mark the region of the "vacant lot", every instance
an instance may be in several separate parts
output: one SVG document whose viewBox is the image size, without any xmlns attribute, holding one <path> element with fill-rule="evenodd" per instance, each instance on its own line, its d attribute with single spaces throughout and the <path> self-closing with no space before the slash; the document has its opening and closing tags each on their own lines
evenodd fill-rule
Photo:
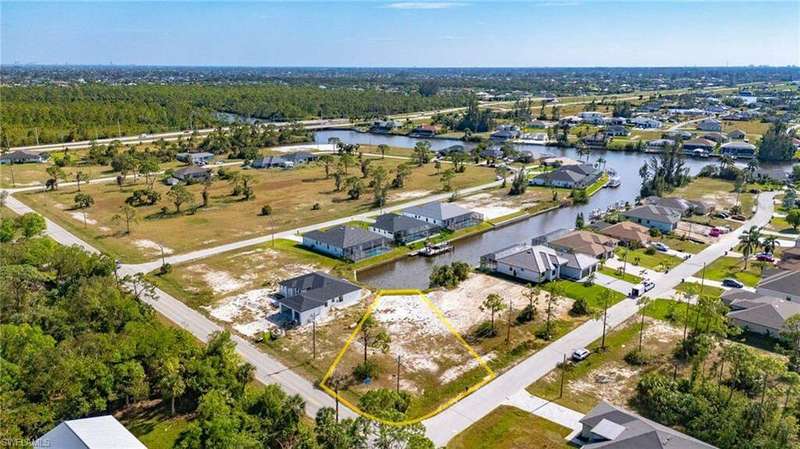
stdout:
<svg viewBox="0 0 800 449">
<path fill-rule="evenodd" d="M 448 449 L 565 449 L 570 447 L 564 439 L 572 431 L 512 406 L 501 406 L 473 424 L 450 441 L 447 446 Z"/>
<path fill-rule="evenodd" d="M 642 367 L 629 365 L 623 360 L 626 353 L 638 347 L 640 324 L 637 319 L 633 318 L 621 327 L 608 334 L 606 342 L 607 351 L 599 351 L 600 341 L 595 342 L 590 348 L 593 352 L 588 359 L 575 364 L 567 371 L 563 397 L 559 397 L 561 371 L 555 370 L 527 388 L 530 393 L 582 412 L 588 412 L 599 400 L 603 399 L 619 405 L 625 405 L 635 392 L 635 387 L 641 375 L 650 370 L 671 366 L 671 351 L 682 336 L 682 329 L 665 322 L 648 320 L 644 330 L 643 350 L 654 359 L 649 365 Z"/>
<path fill-rule="evenodd" d="M 491 190 L 466 197 L 457 201 L 457 204 L 471 210 L 482 213 L 487 221 L 503 217 L 510 217 L 517 214 L 532 213 L 552 205 L 552 193 L 549 189 L 537 188 L 528 188 L 523 195 L 509 195 L 510 182 L 508 187 Z"/>
<path fill-rule="evenodd" d="M 685 282 L 678 285 L 675 289 L 676 291 L 685 293 L 691 296 L 708 296 L 719 297 L 724 291 L 724 289 L 715 286 L 705 285 L 693 282 Z"/>
<path fill-rule="evenodd" d="M 729 209 L 735 205 L 740 203 L 742 210 L 742 214 L 748 217 L 752 215 L 752 208 L 754 204 L 755 195 L 748 192 L 736 193 L 734 187 L 734 182 L 720 179 L 701 177 L 697 177 L 687 185 L 671 192 L 666 196 L 695 200 L 703 200 L 715 205 L 717 210 Z"/>
<path fill-rule="evenodd" d="M 74 187 L 65 187 L 53 192 L 37 192 L 20 195 L 20 199 L 103 250 L 115 255 L 127 262 L 138 262 L 152 259 L 159 255 L 161 246 L 167 252 L 178 253 L 320 222 L 370 210 L 373 196 L 366 190 L 358 200 L 349 200 L 346 191 L 335 191 L 333 178 L 326 178 L 323 167 L 315 164 L 291 170 L 239 170 L 253 177 L 254 200 L 245 201 L 242 196 L 232 196 L 232 184 L 217 178 L 208 189 L 208 207 L 197 207 L 193 213 L 189 203 L 200 205 L 203 185 L 197 184 L 186 187 L 194 199 L 183 205 L 179 214 L 167 195 L 168 187 L 158 183 L 154 187 L 162 199 L 155 205 L 135 208 L 138 221 L 132 224 L 130 234 L 123 234 L 124 225 L 116 224 L 112 219 L 134 190 L 146 188 L 142 179 L 136 184 L 127 184 L 120 188 L 115 185 L 86 185 L 81 189 L 94 198 L 96 204 L 86 211 L 87 225 L 83 224 L 83 214 L 73 208 Z M 441 190 L 440 180 L 432 164 L 414 169 L 405 182 L 405 189 L 390 191 L 389 204 Z M 494 170 L 472 166 L 453 180 L 453 188 L 460 188 L 486 183 L 494 180 Z M 394 159 L 374 160 L 371 165 L 391 170 L 403 161 Z M 270 216 L 261 216 L 261 208 L 267 204 L 273 209 Z M 355 167 L 350 167 L 348 176 L 360 176 L 360 171 Z"/>
<path fill-rule="evenodd" d="M 785 217 L 773 216 L 771 220 L 768 225 L 769 229 L 779 232 L 783 234 L 787 234 L 790 236 L 798 234 L 798 230 L 794 229 L 788 222 Z"/>
</svg>

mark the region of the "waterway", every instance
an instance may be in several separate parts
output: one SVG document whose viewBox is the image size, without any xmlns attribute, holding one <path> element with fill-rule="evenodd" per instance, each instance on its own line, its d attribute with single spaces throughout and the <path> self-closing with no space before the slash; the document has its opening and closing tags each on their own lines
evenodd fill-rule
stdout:
<svg viewBox="0 0 800 449">
<path fill-rule="evenodd" d="M 377 288 L 427 288 L 430 271 L 434 264 L 442 264 L 454 261 L 464 261 L 477 266 L 481 255 L 521 242 L 527 241 L 536 236 L 556 229 L 574 227 L 576 215 L 581 211 L 587 219 L 594 208 L 604 209 L 619 201 L 634 201 L 639 193 L 641 182 L 638 170 L 652 155 L 635 152 L 607 151 L 596 150 L 591 152 L 589 162 L 594 162 L 601 158 L 605 159 L 607 168 L 613 168 L 622 179 L 621 187 L 602 189 L 593 196 L 588 204 L 562 208 L 488 231 L 482 234 L 459 240 L 454 245 L 454 251 L 432 258 L 410 257 L 360 272 L 358 276 L 360 281 Z M 420 139 L 401 136 L 379 135 L 341 130 L 315 132 L 316 143 L 326 143 L 330 137 L 337 137 L 346 143 L 375 145 L 382 144 L 398 147 L 413 147 Z M 580 157 L 574 148 L 547 147 L 532 145 L 518 145 L 519 149 L 541 154 L 546 153 L 576 159 Z M 465 143 L 459 140 L 428 139 L 434 150 L 457 144 L 469 147 L 474 144 Z M 692 176 L 704 166 L 715 160 L 686 158 L 686 163 Z M 790 171 L 791 163 L 779 167 Z"/>
</svg>

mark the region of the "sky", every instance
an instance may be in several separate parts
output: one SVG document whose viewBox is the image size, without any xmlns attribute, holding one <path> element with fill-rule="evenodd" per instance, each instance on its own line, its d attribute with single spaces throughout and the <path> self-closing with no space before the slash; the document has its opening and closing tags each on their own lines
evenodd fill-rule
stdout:
<svg viewBox="0 0 800 449">
<path fill-rule="evenodd" d="M 420 67 L 535 67 L 800 65 L 800 1 L 774 2 L 714 1 L 629 1 L 619 2 L 552 0 L 503 2 L 481 1 L 392 2 L 388 1 L 328 2 L 194 2 L 0 2 L 0 63 L 249 66 Z"/>
</svg>

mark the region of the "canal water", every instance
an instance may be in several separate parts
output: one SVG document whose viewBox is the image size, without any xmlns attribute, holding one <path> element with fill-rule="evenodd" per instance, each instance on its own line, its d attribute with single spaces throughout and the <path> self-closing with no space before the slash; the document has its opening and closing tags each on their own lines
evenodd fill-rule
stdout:
<svg viewBox="0 0 800 449">
<path fill-rule="evenodd" d="M 591 151 L 589 162 L 593 163 L 599 158 L 606 159 L 606 168 L 613 168 L 621 178 L 621 187 L 602 189 L 591 198 L 588 204 L 563 208 L 539 215 L 471 237 L 454 242 L 454 251 L 431 258 L 409 257 L 360 272 L 358 280 L 377 288 L 427 288 L 429 275 L 434 264 L 444 264 L 453 261 L 464 261 L 477 266 L 481 255 L 518 243 L 528 241 L 535 236 L 557 229 L 574 227 L 576 215 L 582 211 L 587 220 L 593 208 L 604 209 L 619 201 L 634 201 L 640 190 L 641 180 L 638 170 L 652 155 L 637 152 L 603 151 Z M 326 144 L 329 138 L 336 137 L 345 143 L 374 145 L 385 144 L 397 147 L 413 147 L 419 139 L 402 136 L 377 135 L 352 131 L 337 130 L 315 132 L 315 142 Z M 579 155 L 574 148 L 561 148 L 530 145 L 518 145 L 519 149 L 577 159 Z M 457 144 L 469 147 L 473 145 L 457 140 L 429 139 L 432 149 L 436 150 Z M 690 174 L 694 175 L 705 165 L 714 163 L 715 159 L 686 159 Z M 791 164 L 786 164 L 785 169 L 790 170 Z"/>
</svg>

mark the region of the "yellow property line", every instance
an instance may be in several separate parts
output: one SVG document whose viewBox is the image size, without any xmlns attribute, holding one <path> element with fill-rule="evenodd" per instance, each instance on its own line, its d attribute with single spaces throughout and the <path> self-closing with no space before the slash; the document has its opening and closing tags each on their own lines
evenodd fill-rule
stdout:
<svg viewBox="0 0 800 449">
<path fill-rule="evenodd" d="M 334 360 L 319 384 L 324 391 L 363 417 L 393 426 L 404 426 L 415 424 L 434 416 L 480 388 L 495 377 L 495 373 L 475 350 L 465 341 L 437 306 L 420 290 L 382 290 L 377 293 L 374 301 L 370 305 L 343 347 Z M 348 348 L 360 332 L 364 322 L 374 311 L 383 296 L 417 296 L 434 314 L 445 326 L 449 331 L 487 373 L 481 381 L 450 399 L 429 413 L 417 418 L 400 421 L 390 421 L 373 415 L 362 410 L 357 406 L 353 404 L 325 384 L 333 374 Z"/>
</svg>

